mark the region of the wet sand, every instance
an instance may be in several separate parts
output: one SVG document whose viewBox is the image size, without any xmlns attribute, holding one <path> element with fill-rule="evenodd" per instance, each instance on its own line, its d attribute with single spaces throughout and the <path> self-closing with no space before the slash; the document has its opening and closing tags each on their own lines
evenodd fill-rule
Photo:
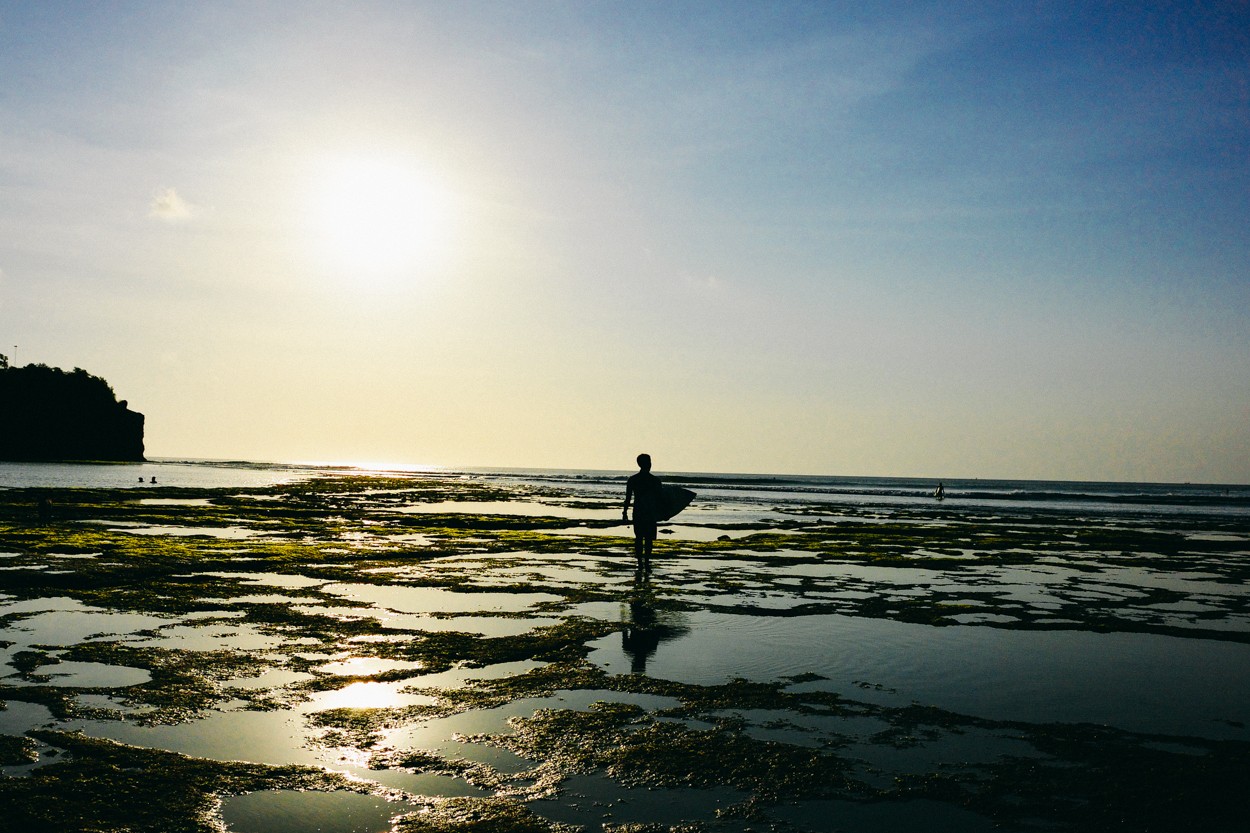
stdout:
<svg viewBox="0 0 1250 833">
<path fill-rule="evenodd" d="M 927 507 L 815 504 L 747 514 L 696 505 L 661 537 L 650 572 L 637 572 L 616 496 L 575 494 L 482 478 L 334 476 L 258 488 L 0 490 L 0 762 L 1 830 L 265 831 L 658 830 L 1242 830 L 1242 799 L 1250 787 L 1250 524 L 1236 519 L 1141 515 L 1133 519 Z M 56 517 L 41 525 L 33 507 L 50 496 Z"/>
</svg>

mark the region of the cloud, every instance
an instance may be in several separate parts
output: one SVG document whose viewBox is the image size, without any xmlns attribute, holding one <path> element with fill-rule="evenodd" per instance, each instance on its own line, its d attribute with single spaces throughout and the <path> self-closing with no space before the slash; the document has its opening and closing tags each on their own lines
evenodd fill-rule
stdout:
<svg viewBox="0 0 1250 833">
<path fill-rule="evenodd" d="M 698 275 L 688 272 L 681 272 L 680 279 L 684 285 L 695 290 L 710 292 L 717 292 L 722 291 L 724 285 L 722 280 L 715 275 L 710 274 Z"/>
<path fill-rule="evenodd" d="M 148 216 L 154 219 L 169 223 L 175 223 L 187 221 L 197 213 L 198 208 L 181 197 L 173 187 L 158 190 L 153 196 Z"/>
</svg>

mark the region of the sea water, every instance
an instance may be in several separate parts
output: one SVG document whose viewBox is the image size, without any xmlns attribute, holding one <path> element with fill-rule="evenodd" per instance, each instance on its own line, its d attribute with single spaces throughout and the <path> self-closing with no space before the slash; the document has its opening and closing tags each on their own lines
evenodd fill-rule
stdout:
<svg viewBox="0 0 1250 833">
<path fill-rule="evenodd" d="M 1250 518 L 1250 485 L 963 479 L 944 479 L 945 503 L 963 508 L 1055 511 L 1137 517 L 1144 513 L 1225 515 Z M 200 488 L 259 487 L 341 474 L 414 474 L 413 468 L 289 463 L 176 459 L 170 458 L 137 463 L 0 463 L 0 488 L 124 488 L 157 485 Z M 657 472 L 666 483 L 684 485 L 700 494 L 695 509 L 713 502 L 740 508 L 803 502 L 853 506 L 908 507 L 934 505 L 935 479 L 764 474 Z M 624 482 L 630 471 L 490 468 L 424 468 L 421 475 L 451 479 L 467 476 L 521 486 L 551 486 L 594 498 L 623 498 Z"/>
</svg>

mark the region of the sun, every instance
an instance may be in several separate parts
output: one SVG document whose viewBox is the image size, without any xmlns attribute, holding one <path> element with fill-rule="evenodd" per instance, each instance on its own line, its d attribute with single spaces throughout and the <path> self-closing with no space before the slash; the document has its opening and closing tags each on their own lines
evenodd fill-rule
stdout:
<svg viewBox="0 0 1250 833">
<path fill-rule="evenodd" d="M 445 234 L 450 209 L 443 190 L 416 165 L 403 160 L 374 157 L 348 157 L 327 163 L 317 178 L 311 199 L 311 231 L 317 251 L 334 270 L 363 281 L 391 278 L 417 277 L 434 266 Z"/>
</svg>

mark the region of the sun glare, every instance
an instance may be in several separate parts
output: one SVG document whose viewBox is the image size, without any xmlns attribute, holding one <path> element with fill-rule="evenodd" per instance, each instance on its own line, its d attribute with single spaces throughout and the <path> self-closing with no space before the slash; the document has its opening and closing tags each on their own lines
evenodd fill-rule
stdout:
<svg viewBox="0 0 1250 833">
<path fill-rule="evenodd" d="M 367 282 L 381 278 L 417 278 L 434 266 L 448 222 L 449 203 L 439 188 L 413 165 L 379 158 L 342 158 L 326 168 L 319 179 L 313 197 L 312 231 L 317 249 L 335 270 Z"/>
</svg>

